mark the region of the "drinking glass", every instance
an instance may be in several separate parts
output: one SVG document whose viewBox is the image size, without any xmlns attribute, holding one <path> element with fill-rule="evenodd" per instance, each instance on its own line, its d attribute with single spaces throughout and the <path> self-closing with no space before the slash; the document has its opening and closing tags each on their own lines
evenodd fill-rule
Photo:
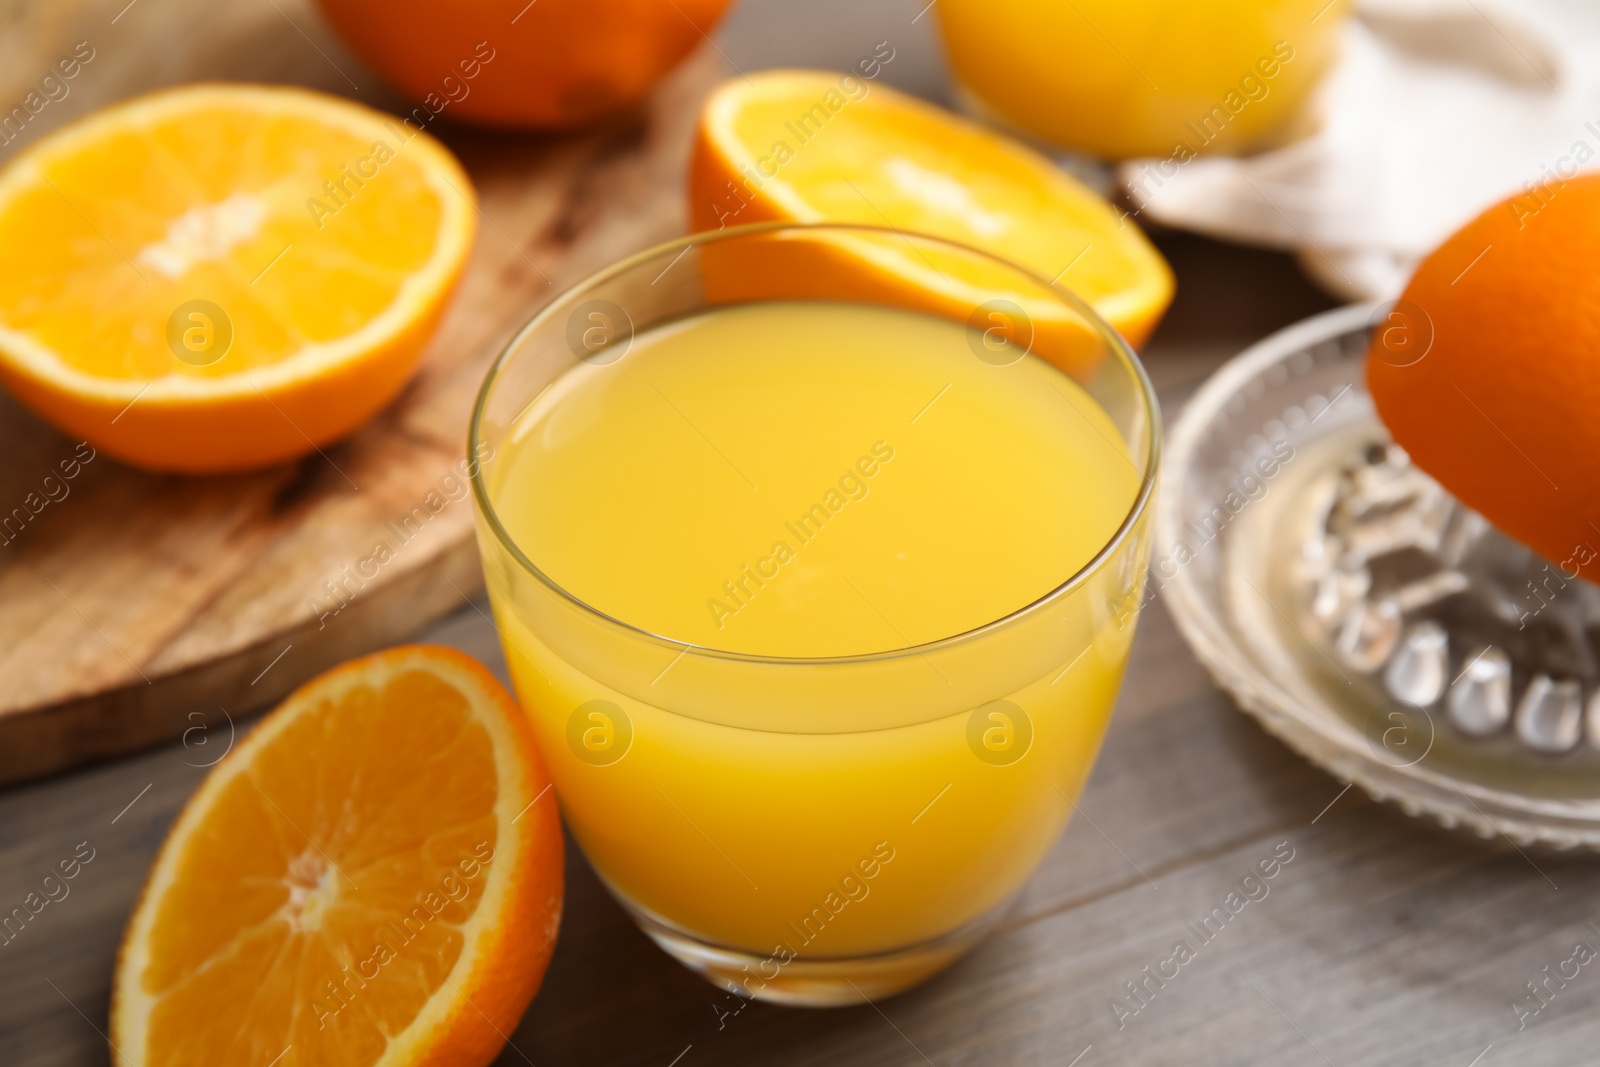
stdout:
<svg viewBox="0 0 1600 1067">
<path fill-rule="evenodd" d="M 847 1004 L 904 990 L 951 963 L 989 931 L 1055 842 L 1093 765 L 1118 690 L 1142 597 L 1159 450 L 1159 416 L 1151 387 L 1132 349 L 1085 302 L 1023 268 L 944 240 L 870 227 L 774 223 L 700 234 L 640 253 L 575 285 L 536 313 L 496 360 L 480 391 L 470 429 L 477 531 L 490 599 L 519 699 L 533 724 L 567 827 L 600 878 L 647 934 L 678 960 L 740 996 L 807 1005 Z M 1001 364 L 1031 350 L 1063 368 L 1105 412 L 1139 478 L 1131 506 L 1112 535 L 1079 571 L 1051 576 L 1047 595 L 966 632 L 882 653 L 821 657 L 744 654 L 675 640 L 595 609 L 551 578 L 502 524 L 498 471 L 517 420 L 565 370 L 624 359 L 637 334 L 684 317 L 763 300 L 870 304 L 963 322 L 975 355 Z M 565 512 L 545 521 L 584 524 L 587 515 Z"/>
</svg>

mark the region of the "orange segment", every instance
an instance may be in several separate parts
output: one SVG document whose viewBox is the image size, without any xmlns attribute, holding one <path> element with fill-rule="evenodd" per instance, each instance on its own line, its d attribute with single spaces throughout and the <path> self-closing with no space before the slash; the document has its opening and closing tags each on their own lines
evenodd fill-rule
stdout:
<svg viewBox="0 0 1600 1067">
<path fill-rule="evenodd" d="M 1076 292 L 1136 345 L 1146 339 L 1172 298 L 1171 270 L 1135 226 L 1098 196 L 1043 157 L 1014 141 L 900 92 L 850 75 L 808 71 L 770 71 L 725 82 L 707 101 L 701 116 L 690 181 L 690 217 L 697 230 L 770 220 L 851 222 L 933 235 L 984 249 Z M 871 258 L 870 269 L 922 291 L 930 300 L 975 307 L 996 283 L 970 261 L 905 248 Z"/>
<path fill-rule="evenodd" d="M 159 469 L 202 471 L 251 467 L 292 457 L 348 433 L 387 402 L 404 382 L 466 261 L 476 215 L 467 177 L 446 149 L 402 121 L 329 96 L 285 87 L 196 86 L 154 94 L 103 111 L 57 132 L 16 157 L 0 176 L 0 377 L 20 398 L 63 429 L 126 461 Z"/>
<path fill-rule="evenodd" d="M 314 680 L 293 694 L 211 773 L 170 831 L 126 934 L 117 970 L 111 1036 L 124 1061 L 137 1067 L 205 1063 L 269 1063 L 290 1047 L 294 1065 L 488 1064 L 537 990 L 554 944 L 562 903 L 562 837 L 548 778 L 521 712 L 484 667 L 451 649 L 411 645 L 356 660 Z"/>
</svg>

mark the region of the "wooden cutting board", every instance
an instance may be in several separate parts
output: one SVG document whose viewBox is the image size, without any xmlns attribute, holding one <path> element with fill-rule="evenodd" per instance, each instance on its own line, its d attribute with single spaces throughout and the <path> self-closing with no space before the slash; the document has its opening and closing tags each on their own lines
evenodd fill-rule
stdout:
<svg viewBox="0 0 1600 1067">
<path fill-rule="evenodd" d="M 199 724 L 259 710 L 330 664 L 401 638 L 463 605 L 482 589 L 470 508 L 459 477 L 471 404 L 488 364 L 516 327 L 560 288 L 618 258 L 682 232 L 683 178 L 697 104 L 724 71 L 714 51 L 705 47 L 675 72 L 639 111 L 573 136 L 507 135 L 444 127 L 436 132 L 459 155 L 479 189 L 482 216 L 478 241 L 465 281 L 413 380 L 399 399 L 351 438 L 295 464 L 239 476 L 194 478 L 147 474 L 85 452 L 0 392 L 0 783 L 168 740 Z M 54 62 L 85 40 L 94 51 L 63 99 L 48 103 L 3 153 L 7 158 L 54 126 L 114 101 L 158 86 L 206 79 L 298 83 L 390 108 L 401 103 L 340 46 L 311 4 L 286 0 L 53 0 L 48 4 L 0 0 L 0 108 L 22 99 Z M 393 554 L 372 577 L 347 578 L 380 542 Z M 427 518 L 407 540 L 396 525 L 421 505 Z"/>
</svg>

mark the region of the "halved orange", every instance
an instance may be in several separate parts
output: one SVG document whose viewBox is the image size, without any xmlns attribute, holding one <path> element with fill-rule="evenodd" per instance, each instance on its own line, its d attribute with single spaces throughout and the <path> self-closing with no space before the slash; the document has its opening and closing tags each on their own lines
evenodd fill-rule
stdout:
<svg viewBox="0 0 1600 1067">
<path fill-rule="evenodd" d="M 1404 291 L 1372 335 L 1366 366 L 1366 380 L 1380 419 L 1414 462 L 1459 499 L 1562 571 L 1552 595 L 1577 574 L 1600 583 L 1600 348 L 1600 175 L 1587 173 L 1550 181 L 1486 208 L 1421 261 Z M 1519 595 L 1537 615 L 1552 574 Z"/>
<path fill-rule="evenodd" d="M 729 80 L 712 93 L 702 110 L 691 167 L 689 216 L 696 231 L 764 221 L 857 223 L 943 238 L 989 251 L 1077 293 L 1136 346 L 1144 341 L 1171 301 L 1174 285 L 1170 268 L 1137 227 L 1099 196 L 1034 151 L 1002 135 L 917 99 L 855 75 L 780 69 Z M 849 253 L 855 270 L 839 257 L 777 257 L 762 268 L 817 272 L 808 283 L 824 289 L 833 281 L 840 297 L 864 287 L 896 287 L 932 309 L 962 318 L 989 297 L 998 283 L 969 257 L 947 256 L 903 242 L 862 240 Z M 759 272 L 746 272 L 746 283 L 760 282 Z"/>
<path fill-rule="evenodd" d="M 454 156 L 412 124 L 328 95 L 280 86 L 200 85 L 159 92 L 97 112 L 46 137 L 15 157 L 0 175 L 0 378 L 15 395 L 62 430 L 126 462 L 155 469 L 198 472 L 254 468 L 300 455 L 347 434 L 385 405 L 404 384 L 467 260 L 477 220 L 472 188 Z"/>
<path fill-rule="evenodd" d="M 540 985 L 559 927 L 563 889 L 562 835 L 548 778 L 522 712 L 482 665 L 448 648 L 409 645 L 352 661 L 299 688 L 210 773 L 170 830 L 125 935 L 116 972 L 110 1032 L 118 1063 L 147 1067 L 205 1064 L 382 1065 L 484 1065 L 494 1058 Z"/>
</svg>

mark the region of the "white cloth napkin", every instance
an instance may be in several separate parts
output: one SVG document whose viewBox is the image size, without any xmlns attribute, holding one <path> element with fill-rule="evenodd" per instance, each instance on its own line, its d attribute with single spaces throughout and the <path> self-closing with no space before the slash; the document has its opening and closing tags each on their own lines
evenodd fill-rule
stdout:
<svg viewBox="0 0 1600 1067">
<path fill-rule="evenodd" d="M 1242 158 L 1202 157 L 1190 160 L 1157 187 L 1144 170 L 1163 161 L 1136 159 L 1118 168 L 1141 218 L 1241 241 L 1294 250 L 1311 275 L 1336 294 L 1353 299 L 1383 299 L 1398 295 L 1419 259 L 1487 206 L 1517 193 L 1530 213 L 1575 171 L 1600 169 L 1600 4 L 1593 0 L 1362 0 L 1356 14 L 1341 27 L 1341 52 L 1293 125 L 1308 132 L 1281 146 Z"/>
</svg>

